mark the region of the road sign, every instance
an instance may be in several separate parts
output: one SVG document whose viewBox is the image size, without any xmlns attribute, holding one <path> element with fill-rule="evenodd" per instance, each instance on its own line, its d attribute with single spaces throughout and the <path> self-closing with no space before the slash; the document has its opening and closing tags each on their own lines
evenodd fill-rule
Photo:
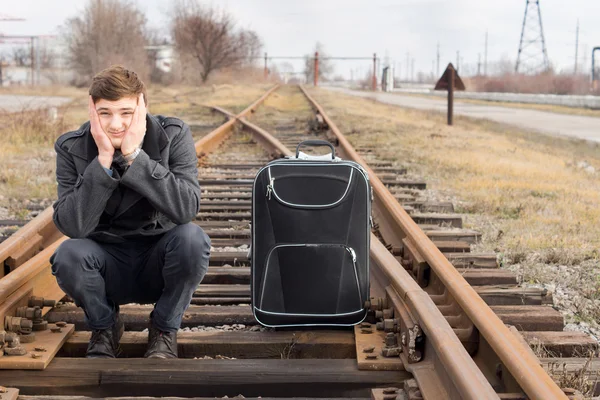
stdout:
<svg viewBox="0 0 600 400">
<path fill-rule="evenodd" d="M 434 90 L 448 90 L 448 125 L 453 125 L 453 112 L 454 90 L 465 90 L 465 86 L 462 80 L 451 63 L 449 63 L 445 71 L 440 79 L 436 84 Z"/>
</svg>

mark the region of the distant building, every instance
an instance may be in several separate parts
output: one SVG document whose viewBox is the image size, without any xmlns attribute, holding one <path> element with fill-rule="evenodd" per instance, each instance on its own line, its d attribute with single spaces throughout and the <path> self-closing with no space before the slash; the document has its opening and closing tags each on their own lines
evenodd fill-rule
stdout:
<svg viewBox="0 0 600 400">
<path fill-rule="evenodd" d="M 10 55 L 14 49 L 21 47 L 27 49 L 27 55 L 30 56 L 31 42 L 27 40 L 20 41 L 19 43 L 11 43 L 9 42 L 2 46 L 3 54 L 2 60 L 0 81 L 2 86 L 29 85 L 33 83 L 37 85 L 66 84 L 70 82 L 73 78 L 73 74 L 68 68 L 68 62 L 66 55 L 65 43 L 61 38 L 53 36 L 42 36 L 34 38 L 34 47 L 33 54 L 34 62 L 32 67 L 30 58 L 29 56 L 25 65 L 22 60 L 18 61 Z"/>
<path fill-rule="evenodd" d="M 165 73 L 169 73 L 172 71 L 174 58 L 174 49 L 173 45 L 167 44 L 162 45 L 148 46 L 145 46 L 145 48 L 149 53 L 149 54 L 154 57 L 155 63 L 155 68 Z"/>
</svg>

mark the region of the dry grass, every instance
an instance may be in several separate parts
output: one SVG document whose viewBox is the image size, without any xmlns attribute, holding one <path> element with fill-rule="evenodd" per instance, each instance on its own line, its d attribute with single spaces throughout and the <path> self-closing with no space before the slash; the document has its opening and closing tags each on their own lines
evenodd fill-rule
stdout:
<svg viewBox="0 0 600 400">
<path fill-rule="evenodd" d="M 581 95 L 594 94 L 590 89 L 590 85 L 589 78 L 584 74 L 580 74 L 576 76 L 569 74 L 557 74 L 551 71 L 532 75 L 518 74 L 508 71 L 498 76 L 483 76 L 473 77 L 465 79 L 465 86 L 470 90 L 485 92 L 529 93 L 539 94 L 541 93 L 563 95 Z"/>
<path fill-rule="evenodd" d="M 63 133 L 77 128 L 87 120 L 87 90 L 68 87 L 55 87 L 51 88 L 40 88 L 33 91 L 27 88 L 16 88 L 10 91 L 11 94 L 64 95 L 73 98 L 72 103 L 59 108 L 58 118 L 53 122 L 45 111 L 24 110 L 18 113 L 8 113 L 0 114 L 0 134 L 2 138 L 0 146 L 0 208 L 8 209 L 12 216 L 22 218 L 27 217 L 26 203 L 30 201 L 46 203 L 56 198 L 55 168 L 56 156 L 53 147 L 56 138 Z M 219 116 L 211 114 L 200 104 L 211 104 L 229 108 L 233 110 L 242 109 L 255 100 L 264 92 L 266 85 L 244 86 L 220 85 L 193 87 L 186 86 L 166 87 L 157 86 L 149 88 L 149 111 L 154 114 L 160 114 L 180 117 L 187 121 L 214 124 L 223 119 Z M 5 89 L 0 93 L 8 93 Z"/>
<path fill-rule="evenodd" d="M 600 167 L 600 153 L 597 145 L 520 131 L 515 128 L 491 122 L 457 118 L 454 127 L 445 126 L 445 116 L 438 113 L 404 109 L 353 97 L 312 89 L 313 93 L 355 145 L 366 143 L 379 145 L 378 154 L 386 159 L 399 161 L 421 175 L 436 192 L 438 197 L 453 200 L 459 212 L 465 213 L 465 225 L 483 232 L 483 243 L 477 246 L 478 250 L 501 252 L 505 265 L 512 265 L 527 281 L 560 284 L 565 280 L 561 273 L 547 274 L 540 265 L 566 266 L 573 277 L 587 277 L 584 283 L 571 279 L 568 288 L 578 292 L 588 304 L 595 305 L 600 297 L 600 276 L 598 272 L 600 236 L 600 176 L 598 172 L 591 173 L 577 166 L 583 160 L 598 171 Z M 584 311 L 580 318 L 596 320 L 600 318 L 598 307 L 583 307 Z"/>
<path fill-rule="evenodd" d="M 598 356 L 593 352 L 575 351 L 574 357 L 587 360 L 581 368 L 574 368 L 558 355 L 547 349 L 539 340 L 535 340 L 531 346 L 533 352 L 538 359 L 544 359 L 542 365 L 544 368 L 560 388 L 567 388 L 577 390 L 586 398 L 590 398 L 594 393 L 595 385 L 600 378 L 598 371 L 593 368 L 591 364 Z"/>
<path fill-rule="evenodd" d="M 296 121 L 302 121 L 304 125 L 307 120 L 313 117 L 312 111 L 303 94 L 293 87 L 289 86 L 283 86 L 270 96 L 254 114 L 252 120 L 260 125 L 267 122 L 279 119 L 284 120 L 288 120 L 291 118 Z"/>
<path fill-rule="evenodd" d="M 40 86 L 33 86 L 25 85 L 23 86 L 12 86 L 0 87 L 0 95 L 19 95 L 42 96 L 57 96 L 76 97 L 82 94 L 85 94 L 85 90 L 71 86 L 54 85 Z"/>
</svg>

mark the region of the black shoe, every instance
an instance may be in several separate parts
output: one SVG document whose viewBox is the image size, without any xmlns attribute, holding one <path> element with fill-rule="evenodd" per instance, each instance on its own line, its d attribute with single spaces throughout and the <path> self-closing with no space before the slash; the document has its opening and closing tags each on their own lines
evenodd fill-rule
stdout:
<svg viewBox="0 0 600 400">
<path fill-rule="evenodd" d="M 151 325 L 149 329 L 148 346 L 147 350 L 144 356 L 146 358 L 159 358 L 163 359 L 172 358 L 178 358 L 177 347 L 177 332 L 163 332 Z"/>
<path fill-rule="evenodd" d="M 100 330 L 93 330 L 91 338 L 87 348 L 86 357 L 89 358 L 115 358 L 120 354 L 119 342 L 124 330 L 124 325 L 117 313 L 115 322 L 111 328 Z"/>
</svg>

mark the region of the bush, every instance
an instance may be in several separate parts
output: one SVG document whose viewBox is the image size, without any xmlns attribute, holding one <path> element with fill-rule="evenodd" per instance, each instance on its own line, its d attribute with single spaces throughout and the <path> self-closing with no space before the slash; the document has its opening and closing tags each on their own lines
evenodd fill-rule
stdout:
<svg viewBox="0 0 600 400">
<path fill-rule="evenodd" d="M 510 73 L 506 73 L 499 76 L 477 77 L 465 79 L 465 83 L 468 90 L 479 92 L 520 93 L 537 94 L 578 95 L 591 94 L 591 89 L 588 77 L 584 75 L 576 75 L 556 74 L 552 72 L 548 72 L 536 75 L 529 75 Z"/>
</svg>

